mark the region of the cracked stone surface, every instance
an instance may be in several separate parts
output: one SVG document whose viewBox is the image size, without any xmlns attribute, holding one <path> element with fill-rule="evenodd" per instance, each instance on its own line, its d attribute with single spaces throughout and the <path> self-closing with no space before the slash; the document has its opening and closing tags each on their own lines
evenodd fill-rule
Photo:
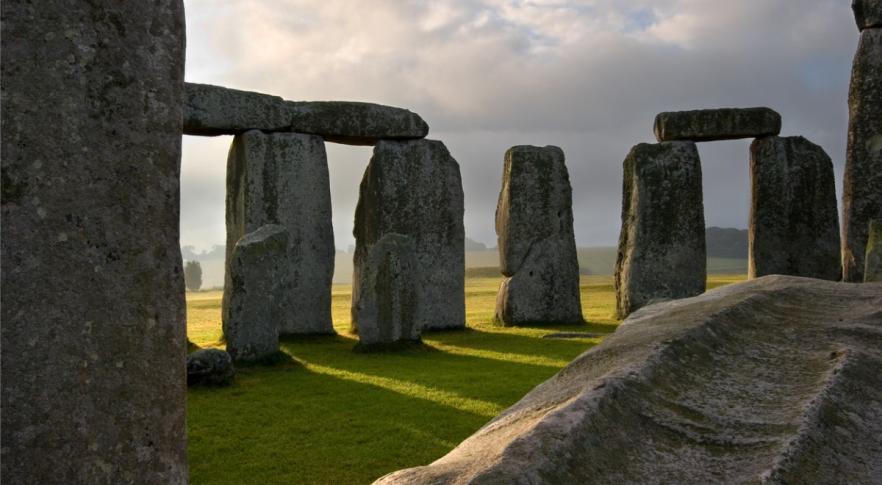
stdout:
<svg viewBox="0 0 882 485">
<path fill-rule="evenodd" d="M 695 483 L 876 483 L 882 474 L 882 364 L 882 284 L 852 284 L 785 276 L 769 276 L 713 290 L 701 296 L 648 306 L 632 314 L 611 336 L 579 357 L 434 463 L 391 473 L 375 482 L 384 485 L 398 484 Z"/>
<path fill-rule="evenodd" d="M 654 132 L 659 142 L 672 141 L 693 141 L 697 142 L 749 138 L 776 135 L 780 133 L 782 123 L 780 114 L 769 108 L 726 108 L 671 112 L 664 112 L 657 115 L 654 126 Z"/>
<path fill-rule="evenodd" d="M 852 0 L 852 7 L 856 22 L 859 30 L 882 27 L 882 0 Z"/>
</svg>

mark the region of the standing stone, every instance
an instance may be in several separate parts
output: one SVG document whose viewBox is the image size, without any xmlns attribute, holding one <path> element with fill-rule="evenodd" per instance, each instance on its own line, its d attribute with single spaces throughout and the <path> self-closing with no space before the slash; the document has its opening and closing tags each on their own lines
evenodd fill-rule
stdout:
<svg viewBox="0 0 882 485">
<path fill-rule="evenodd" d="M 185 30 L 183 4 L 178 0 L 140 2 L 44 0 L 40 2 L 2 1 L 2 96 L 2 212 L 0 332 L 2 339 L 2 411 L 0 464 L 3 483 L 71 484 L 76 483 L 186 483 L 186 353 L 184 285 L 179 239 L 179 179 Z"/>
<path fill-rule="evenodd" d="M 405 342 L 419 342 L 422 328 L 416 321 L 416 311 L 418 307 L 417 292 L 418 284 L 417 280 L 418 268 L 416 248 L 411 237 L 389 232 L 372 246 L 363 262 L 356 282 L 358 298 L 352 308 L 352 330 L 359 334 L 359 347 L 366 349 Z"/>
<path fill-rule="evenodd" d="M 870 221 L 868 243 L 865 258 L 864 282 L 882 282 L 882 219 Z"/>
<path fill-rule="evenodd" d="M 863 281 L 864 257 L 870 219 L 882 219 L 882 108 L 882 28 L 862 30 L 858 48 L 854 61 L 849 96 L 849 125 L 843 195 L 843 227 L 842 252 L 843 280 L 853 282 Z"/>
<path fill-rule="evenodd" d="M 396 233 L 411 237 L 416 252 L 417 270 L 415 277 L 417 306 L 414 310 L 415 325 L 421 328 L 437 329 L 450 328 L 465 328 L 463 193 L 459 166 L 441 141 L 428 140 L 405 141 L 381 141 L 375 146 L 372 158 L 361 181 L 359 200 L 356 210 L 354 234 L 356 241 L 353 282 L 360 281 L 362 271 L 372 247 L 386 234 Z M 353 295 L 353 306 L 357 306 L 360 296 L 355 289 Z"/>
<path fill-rule="evenodd" d="M 278 264 L 287 266 L 291 281 L 291 290 L 283 300 L 279 324 L 280 334 L 334 334 L 331 316 L 331 290 L 335 252 L 331 214 L 331 203 L 327 160 L 323 140 L 318 136 L 287 133 L 264 133 L 254 130 L 235 137 L 229 153 L 227 172 L 226 224 L 227 228 L 227 285 L 230 275 L 231 251 L 240 238 L 266 224 L 279 224 L 288 231 L 288 256 Z"/>
<path fill-rule="evenodd" d="M 706 252 L 701 171 L 699 155 L 695 144 L 691 142 L 666 142 L 658 144 L 637 144 L 624 161 L 622 224 L 616 267 L 615 282 L 618 316 L 623 318 L 637 309 L 657 300 L 686 298 L 703 293 L 706 285 Z"/>
<path fill-rule="evenodd" d="M 852 8 L 859 30 L 882 27 L 882 0 L 852 0 Z"/>
<path fill-rule="evenodd" d="M 841 276 L 839 223 L 832 161 L 823 149 L 802 137 L 766 137 L 755 140 L 750 147 L 750 174 L 752 189 L 752 198 L 749 227 L 749 278 L 778 274 L 807 277 L 838 281 Z"/>
<path fill-rule="evenodd" d="M 282 302 L 291 295 L 289 267 L 286 263 L 287 258 L 288 234 L 284 227 L 277 225 L 266 225 L 242 237 L 236 244 L 232 252 L 229 267 L 230 276 L 224 291 L 222 322 L 228 351 L 234 361 L 257 360 L 277 353 L 279 349 L 279 322 L 284 315 Z"/>
<path fill-rule="evenodd" d="M 710 109 L 661 113 L 657 115 L 654 125 L 654 132 L 659 142 L 672 141 L 710 141 L 760 137 L 780 134 L 782 122 L 780 114 L 769 108 L 732 108 Z"/>
<path fill-rule="evenodd" d="M 496 227 L 502 274 L 507 276 L 502 283 L 497 297 L 496 321 L 505 325 L 517 325 L 539 323 L 569 323 L 582 322 L 579 282 L 579 270 L 573 229 L 572 192 L 563 151 L 557 147 L 514 146 L 505 153 L 503 181 L 496 214 Z"/>
</svg>

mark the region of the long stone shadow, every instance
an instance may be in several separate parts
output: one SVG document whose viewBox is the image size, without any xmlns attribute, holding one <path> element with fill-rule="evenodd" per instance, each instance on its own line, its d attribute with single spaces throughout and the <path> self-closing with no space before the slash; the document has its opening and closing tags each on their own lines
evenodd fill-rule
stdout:
<svg viewBox="0 0 882 485">
<path fill-rule="evenodd" d="M 307 339 L 285 339 L 282 344 L 283 349 L 305 364 L 319 367 L 321 372 L 339 376 L 348 376 L 367 381 L 373 380 L 384 385 L 390 380 L 419 388 L 421 392 L 435 393 L 437 400 L 486 410 L 488 402 L 492 410 L 487 413 L 488 418 L 515 402 L 533 387 L 551 376 L 592 344 L 584 342 L 560 341 L 546 341 L 525 337 L 491 333 L 486 333 L 483 338 L 502 340 L 489 355 L 473 352 L 465 340 L 467 334 L 481 336 L 480 332 L 451 332 L 443 345 L 431 339 L 420 348 L 396 352 L 360 354 L 352 352 L 353 339 L 340 336 Z M 534 345 L 540 345 L 549 350 L 546 354 L 523 354 L 518 351 L 526 346 L 523 341 L 529 341 Z"/>
<path fill-rule="evenodd" d="M 309 365 L 268 368 L 251 368 L 240 372 L 234 386 L 217 389 L 191 389 L 188 393 L 188 419 L 190 478 L 191 483 L 369 483 L 383 474 L 402 468 L 431 462 L 444 454 L 490 419 L 486 414 L 465 411 L 454 406 L 404 394 L 375 385 L 311 370 Z"/>
</svg>

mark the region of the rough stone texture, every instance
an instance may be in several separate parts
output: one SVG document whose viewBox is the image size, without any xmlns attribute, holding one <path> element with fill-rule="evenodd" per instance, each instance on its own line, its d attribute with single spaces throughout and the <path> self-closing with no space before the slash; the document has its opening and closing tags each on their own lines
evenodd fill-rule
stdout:
<svg viewBox="0 0 882 485">
<path fill-rule="evenodd" d="M 861 33 L 859 46 L 854 59 L 849 97 L 849 125 L 843 196 L 843 227 L 842 250 L 843 281 L 862 282 L 863 276 L 865 247 L 867 239 L 867 231 L 870 219 L 882 219 L 882 108 L 882 52 L 882 29 L 867 29 Z"/>
<path fill-rule="evenodd" d="M 882 0 L 852 0 L 852 7 L 856 21 L 859 30 L 882 27 Z"/>
<path fill-rule="evenodd" d="M 187 355 L 187 360 L 186 364 L 187 372 L 187 386 L 227 386 L 233 383 L 235 375 L 235 370 L 232 358 L 230 354 L 220 349 L 201 349 Z"/>
<path fill-rule="evenodd" d="M 229 153 L 227 172 L 226 224 L 227 228 L 227 262 L 231 261 L 231 251 L 241 237 L 267 224 L 279 224 L 288 231 L 288 252 L 286 264 L 291 278 L 291 290 L 281 303 L 280 334 L 334 334 L 331 317 L 331 289 L 335 254 L 328 169 L 324 143 L 320 137 L 309 135 L 282 133 L 267 134 L 254 130 L 235 137 Z M 228 263 L 226 280 L 228 286 L 230 273 Z"/>
<path fill-rule="evenodd" d="M 659 142 L 683 140 L 684 141 L 709 141 L 759 137 L 780 134 L 782 121 L 780 114 L 769 108 L 723 108 L 673 112 L 664 112 L 657 115 L 654 126 L 654 133 Z"/>
<path fill-rule="evenodd" d="M 286 265 L 288 242 L 288 234 L 285 228 L 279 225 L 266 225 L 242 237 L 236 244 L 231 254 L 229 266 L 230 276 L 224 291 L 222 314 L 223 329 L 228 351 L 234 361 L 257 360 L 279 352 L 279 323 L 285 315 L 283 301 L 291 295 L 290 267 Z"/>
<path fill-rule="evenodd" d="M 632 148 L 624 163 L 622 222 L 616 266 L 615 281 L 618 315 L 623 317 L 653 301 L 689 297 L 704 292 L 706 281 L 706 250 L 701 171 L 699 155 L 695 144 L 690 142 L 667 142 L 658 144 L 639 144 Z"/>
<path fill-rule="evenodd" d="M 388 233 L 372 246 L 361 267 L 357 284 L 358 299 L 352 307 L 352 329 L 359 334 L 359 346 L 366 347 L 393 344 L 400 342 L 419 341 L 422 327 L 416 323 L 415 314 L 417 307 L 417 284 L 416 277 L 418 270 L 416 249 L 411 238 L 400 234 Z"/>
<path fill-rule="evenodd" d="M 563 151 L 557 147 L 514 146 L 506 152 L 502 185 L 496 212 L 496 227 L 502 273 L 506 276 L 500 287 L 496 307 L 496 321 L 505 325 L 582 322 L 579 283 L 579 272 L 573 228 L 572 193 Z"/>
<path fill-rule="evenodd" d="M 406 141 L 381 141 L 375 146 L 372 158 L 362 179 L 353 232 L 356 240 L 353 281 L 358 281 L 372 246 L 386 234 L 393 233 L 409 236 L 415 246 L 417 257 L 415 325 L 423 329 L 464 328 L 465 324 L 463 193 L 459 167 L 441 141 L 427 140 Z M 353 306 L 357 305 L 360 296 L 355 288 L 353 294 Z"/>
<path fill-rule="evenodd" d="M 328 141 L 356 145 L 372 145 L 381 139 L 400 139 L 423 138 L 428 134 L 428 125 L 420 116 L 408 110 L 369 103 L 333 101 L 313 102 L 285 101 L 280 97 L 204 84 L 186 83 L 185 88 L 184 121 L 184 134 L 208 136 L 240 134 L 253 129 L 274 132 L 293 132 L 319 135 Z"/>
<path fill-rule="evenodd" d="M 864 282 L 882 282 L 882 219 L 870 221 L 869 234 L 865 259 Z"/>
<path fill-rule="evenodd" d="M 831 159 L 822 148 L 801 137 L 775 137 L 755 139 L 750 148 L 751 208 L 749 224 L 749 278 L 775 274 L 810 277 L 838 281 L 841 274 L 841 263 L 839 225 L 833 165 Z"/>
<path fill-rule="evenodd" d="M 882 332 L 882 284 L 855 285 L 783 276 L 770 276 L 714 290 L 702 296 L 647 307 L 632 315 L 618 330 L 490 422 L 448 454 L 430 465 L 395 472 L 376 481 L 380 484 L 701 483 L 878 483 L 882 470 Z"/>
<path fill-rule="evenodd" d="M 185 322 L 184 285 L 179 240 L 179 176 L 184 55 L 184 13 L 181 1 L 133 2 L 48 0 L 39 2 L 5 1 L 0 8 L 2 20 L 2 200 L 2 275 L 0 313 L 2 341 L 2 453 L 2 483 L 184 483 L 187 479 L 185 420 Z"/>
</svg>

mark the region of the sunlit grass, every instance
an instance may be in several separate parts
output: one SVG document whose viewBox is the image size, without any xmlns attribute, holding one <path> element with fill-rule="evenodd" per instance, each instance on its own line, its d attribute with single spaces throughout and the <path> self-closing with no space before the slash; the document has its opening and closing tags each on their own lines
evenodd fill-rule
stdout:
<svg viewBox="0 0 882 485">
<path fill-rule="evenodd" d="M 424 333 L 424 346 L 393 353 L 353 353 L 356 338 L 349 334 L 351 288 L 347 285 L 334 285 L 332 304 L 337 336 L 307 337 L 282 341 L 282 350 L 293 358 L 292 363 L 269 367 L 240 368 L 235 385 L 222 389 L 191 389 L 188 394 L 189 453 L 191 482 L 197 484 L 368 483 L 386 473 L 405 467 L 427 464 L 444 454 L 490 419 L 601 339 L 549 340 L 540 337 L 555 331 L 584 331 L 603 334 L 613 332 L 618 322 L 613 318 L 615 303 L 611 276 L 592 276 L 581 279 L 583 310 L 587 324 L 504 329 L 491 324 L 499 278 L 469 278 L 466 284 L 468 330 Z M 188 336 L 196 345 L 222 347 L 220 324 L 220 291 L 188 294 Z M 709 278 L 709 288 L 742 280 L 745 276 L 722 275 Z"/>
</svg>

